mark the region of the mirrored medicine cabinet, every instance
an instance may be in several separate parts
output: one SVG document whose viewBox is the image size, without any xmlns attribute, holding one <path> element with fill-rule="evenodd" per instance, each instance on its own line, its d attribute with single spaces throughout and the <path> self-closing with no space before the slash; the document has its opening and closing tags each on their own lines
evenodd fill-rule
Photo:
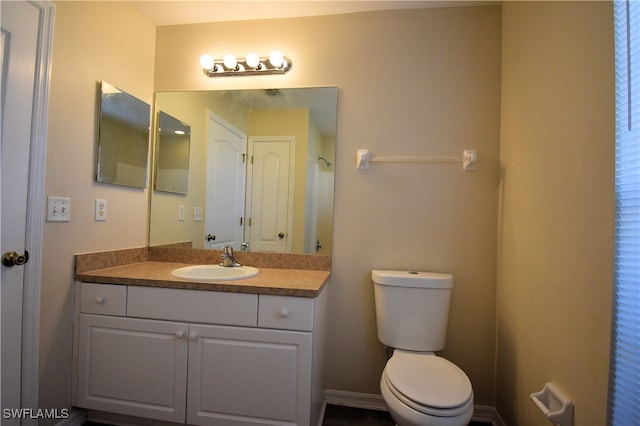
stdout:
<svg viewBox="0 0 640 426">
<path fill-rule="evenodd" d="M 100 183 L 112 184 L 137 188 L 145 188 L 147 184 L 150 119 L 150 105 L 109 83 L 102 81 L 100 87 L 100 93 L 96 164 L 96 181 Z"/>
</svg>

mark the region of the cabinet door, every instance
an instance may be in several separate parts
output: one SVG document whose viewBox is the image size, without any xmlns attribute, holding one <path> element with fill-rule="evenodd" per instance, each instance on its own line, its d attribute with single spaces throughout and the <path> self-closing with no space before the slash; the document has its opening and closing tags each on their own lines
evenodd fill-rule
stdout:
<svg viewBox="0 0 640 426">
<path fill-rule="evenodd" d="M 187 423 L 195 425 L 254 425 L 258 424 L 285 425 L 309 425 L 311 390 L 311 333 L 231 327 L 190 325 L 189 366 L 189 386 L 187 402 Z"/>
<path fill-rule="evenodd" d="M 187 338 L 188 324 L 81 314 L 79 328 L 78 379 L 78 391 L 77 402 L 80 407 L 149 418 L 184 423 L 185 419 L 185 401 L 188 349 Z"/>
</svg>

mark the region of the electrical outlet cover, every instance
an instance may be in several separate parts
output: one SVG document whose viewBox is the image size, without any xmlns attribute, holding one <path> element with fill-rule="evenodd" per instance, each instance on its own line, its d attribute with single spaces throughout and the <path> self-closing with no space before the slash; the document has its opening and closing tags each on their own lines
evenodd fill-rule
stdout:
<svg viewBox="0 0 640 426">
<path fill-rule="evenodd" d="M 107 219 L 107 201 L 104 199 L 96 199 L 95 202 L 95 221 L 106 221 Z"/>
</svg>

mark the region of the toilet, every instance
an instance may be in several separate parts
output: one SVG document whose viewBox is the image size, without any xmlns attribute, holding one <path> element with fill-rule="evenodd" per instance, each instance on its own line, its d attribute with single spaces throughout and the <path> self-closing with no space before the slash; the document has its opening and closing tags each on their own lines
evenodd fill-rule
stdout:
<svg viewBox="0 0 640 426">
<path fill-rule="evenodd" d="M 407 271 L 372 270 L 376 312 L 377 332 L 380 342 L 394 350 L 384 369 L 380 383 L 381 393 L 390 414 L 398 426 L 460 426 L 468 424 L 474 412 L 473 392 L 470 380 L 462 370 L 450 361 L 436 355 L 435 351 L 444 349 L 445 343 L 450 297 L 453 286 L 453 277 L 448 274 Z"/>
</svg>

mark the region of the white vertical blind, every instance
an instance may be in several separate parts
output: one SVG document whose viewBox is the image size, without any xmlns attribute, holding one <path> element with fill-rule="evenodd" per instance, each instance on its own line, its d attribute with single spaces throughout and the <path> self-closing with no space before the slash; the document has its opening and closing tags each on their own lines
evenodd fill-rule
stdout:
<svg viewBox="0 0 640 426">
<path fill-rule="evenodd" d="M 640 425 L 640 1 L 614 1 L 615 50 L 616 54 L 616 166 L 615 271 L 614 314 L 609 409 L 609 423 L 616 426 Z"/>
</svg>

